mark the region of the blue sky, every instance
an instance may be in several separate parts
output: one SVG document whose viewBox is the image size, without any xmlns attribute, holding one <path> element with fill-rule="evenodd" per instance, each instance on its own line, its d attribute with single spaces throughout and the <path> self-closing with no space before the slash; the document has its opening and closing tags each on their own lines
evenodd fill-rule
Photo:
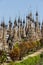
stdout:
<svg viewBox="0 0 43 65">
<path fill-rule="evenodd" d="M 22 19 L 26 17 L 27 13 L 28 14 L 31 10 L 35 18 L 36 9 L 37 10 L 39 14 L 39 19 L 41 23 L 43 19 L 43 0 L 0 0 L 0 23 L 3 19 L 4 16 L 5 23 L 8 23 L 9 19 L 10 16 L 13 23 L 14 20 L 16 16 L 17 19 L 19 17 L 19 15 Z"/>
</svg>

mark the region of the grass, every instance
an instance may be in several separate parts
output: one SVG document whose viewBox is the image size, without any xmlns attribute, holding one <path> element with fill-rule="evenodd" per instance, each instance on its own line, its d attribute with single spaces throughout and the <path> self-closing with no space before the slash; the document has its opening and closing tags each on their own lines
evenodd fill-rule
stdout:
<svg viewBox="0 0 43 65">
<path fill-rule="evenodd" d="M 18 62 L 11 62 L 7 65 L 37 65 L 35 64 L 39 63 L 40 59 L 40 55 L 32 57 L 30 57 L 27 59 L 21 62 L 16 63 Z"/>
<path fill-rule="evenodd" d="M 28 58 L 24 60 L 19 62 L 19 61 L 16 62 L 12 61 L 6 65 L 43 65 L 43 53 L 41 54 L 40 54 L 36 56 L 32 57 L 28 57 Z"/>
</svg>

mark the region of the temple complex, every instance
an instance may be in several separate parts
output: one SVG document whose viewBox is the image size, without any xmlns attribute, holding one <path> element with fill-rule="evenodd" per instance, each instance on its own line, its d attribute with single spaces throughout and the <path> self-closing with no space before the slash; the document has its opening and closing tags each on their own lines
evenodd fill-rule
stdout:
<svg viewBox="0 0 43 65">
<path fill-rule="evenodd" d="M 0 49 L 8 47 L 9 44 L 10 46 L 11 48 L 15 42 L 20 41 L 23 39 L 27 39 L 28 41 L 32 41 L 41 40 L 39 39 L 43 38 L 43 21 L 41 26 L 40 23 L 38 19 L 38 13 L 37 11 L 35 15 L 36 19 L 33 18 L 32 13 L 31 11 L 26 17 L 26 21 L 24 18 L 23 20 L 19 17 L 17 21 L 15 17 L 14 23 L 13 25 L 11 20 L 9 20 L 9 25 L 6 25 L 4 21 L 1 22 L 0 27 Z"/>
</svg>

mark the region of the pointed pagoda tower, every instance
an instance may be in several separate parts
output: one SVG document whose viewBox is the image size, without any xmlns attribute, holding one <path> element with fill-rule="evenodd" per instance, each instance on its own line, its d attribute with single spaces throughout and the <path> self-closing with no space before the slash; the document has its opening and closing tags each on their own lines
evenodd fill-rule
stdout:
<svg viewBox="0 0 43 65">
<path fill-rule="evenodd" d="M 25 19 L 23 19 L 23 37 L 26 37 L 25 25 Z"/>
<path fill-rule="evenodd" d="M 43 22 L 42 20 L 41 30 L 42 40 L 43 38 Z"/>
<path fill-rule="evenodd" d="M 7 33 L 6 26 L 4 19 L 3 20 L 1 24 L 2 31 L 1 32 L 2 36 L 1 40 L 2 38 L 1 42 L 2 40 L 2 49 L 5 50 L 5 46 L 7 45 L 6 42 L 6 37 Z"/>
<path fill-rule="evenodd" d="M 8 30 L 8 34 L 11 35 L 12 35 L 12 26 L 11 17 L 9 20 Z"/>
<path fill-rule="evenodd" d="M 18 39 L 17 32 L 18 31 L 17 22 L 16 17 L 14 21 L 13 32 L 14 40 L 16 41 Z"/>
<path fill-rule="evenodd" d="M 26 35 L 27 35 L 29 40 L 33 40 L 35 30 L 35 26 L 33 17 L 32 16 L 32 12 L 30 12 L 30 13 L 26 18 L 26 23 L 27 21 L 26 26 Z"/>
<path fill-rule="evenodd" d="M 21 40 L 21 28 L 22 22 L 20 18 L 20 17 L 19 15 L 18 22 L 18 39 Z"/>
<path fill-rule="evenodd" d="M 38 12 L 36 10 L 36 18 L 35 27 L 35 31 L 37 36 L 36 37 L 37 40 L 40 40 L 41 32 L 40 27 L 40 23 L 38 19 Z"/>
</svg>

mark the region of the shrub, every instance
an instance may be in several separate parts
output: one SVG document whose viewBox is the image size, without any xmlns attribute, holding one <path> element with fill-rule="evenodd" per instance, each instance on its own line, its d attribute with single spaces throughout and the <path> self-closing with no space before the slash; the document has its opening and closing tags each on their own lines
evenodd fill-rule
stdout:
<svg viewBox="0 0 43 65">
<path fill-rule="evenodd" d="M 14 47 L 13 48 L 19 47 L 19 43 L 15 43 Z"/>
<path fill-rule="evenodd" d="M 4 51 L 0 50 L 0 56 L 4 53 L 2 52 Z"/>
<path fill-rule="evenodd" d="M 37 42 L 35 41 L 30 43 L 33 45 L 33 47 L 37 47 Z"/>
<path fill-rule="evenodd" d="M 29 50 L 33 48 L 33 46 L 28 42 L 23 43 L 25 42 L 21 43 L 19 46 L 20 50 L 20 55 L 21 57 L 25 56 L 25 53 L 26 55 L 29 51 Z"/>
<path fill-rule="evenodd" d="M 41 52 L 40 57 L 43 58 L 43 53 L 42 54 Z"/>
<path fill-rule="evenodd" d="M 9 54 L 11 58 L 13 61 L 18 60 L 19 60 L 20 53 L 20 49 L 16 47 L 16 49 L 15 47 L 12 51 L 11 50 Z"/>
<path fill-rule="evenodd" d="M 41 46 L 42 48 L 43 45 L 43 39 L 40 40 Z"/>
<path fill-rule="evenodd" d="M 2 63 L 6 61 L 7 59 L 7 55 L 5 51 L 1 51 L 0 59 L 0 63 L 1 61 Z"/>
<path fill-rule="evenodd" d="M 10 56 L 12 60 L 21 60 L 24 56 L 28 54 L 28 52 L 32 50 L 32 51 L 36 51 L 37 47 L 39 47 L 40 43 L 39 41 L 35 41 L 33 42 L 23 42 L 19 44 L 20 43 L 16 43 L 13 48 L 11 52 L 10 51 Z"/>
<path fill-rule="evenodd" d="M 37 48 L 40 48 L 41 44 L 40 41 L 36 41 L 37 45 Z"/>
<path fill-rule="evenodd" d="M 21 60 L 24 55 L 25 57 L 25 53 L 26 55 L 29 51 L 29 48 L 30 50 L 33 46 L 28 42 L 27 44 L 27 42 L 23 43 L 25 42 L 18 44 L 19 43 L 14 44 L 16 45 L 14 46 L 12 51 L 10 51 L 10 56 L 12 60 L 15 60 L 20 59 Z"/>
</svg>

